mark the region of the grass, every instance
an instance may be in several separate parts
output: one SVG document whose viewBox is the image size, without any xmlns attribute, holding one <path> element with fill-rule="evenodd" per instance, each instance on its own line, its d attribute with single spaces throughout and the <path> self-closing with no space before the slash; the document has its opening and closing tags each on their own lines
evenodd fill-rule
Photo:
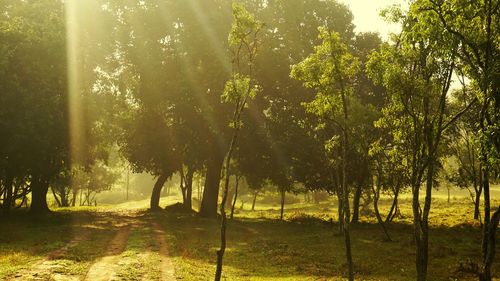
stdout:
<svg viewBox="0 0 500 281">
<path fill-rule="evenodd" d="M 338 233 L 338 224 L 329 222 L 330 218 L 336 220 L 336 207 L 331 201 L 317 205 L 300 203 L 287 206 L 284 222 L 278 220 L 279 207 L 270 205 L 260 205 L 257 211 L 239 210 L 234 221 L 230 222 L 228 230 L 228 248 L 226 252 L 224 266 L 224 275 L 227 280 L 343 280 L 346 270 L 343 242 L 343 236 Z M 479 225 L 472 218 L 472 205 L 465 199 L 455 199 L 449 204 L 441 199 L 435 199 L 433 203 L 434 208 L 431 214 L 429 280 L 476 280 L 475 276 L 467 272 L 468 263 L 479 260 L 481 236 Z M 356 276 L 361 280 L 411 280 L 415 277 L 413 230 L 411 223 L 411 208 L 409 199 L 402 199 L 401 207 L 402 216 L 388 226 L 391 236 L 395 242 L 384 242 L 383 235 L 373 216 L 362 216 L 359 224 L 352 226 L 352 239 Z M 170 234 L 169 241 L 176 268 L 177 278 L 183 280 L 209 280 L 215 271 L 215 252 L 219 244 L 219 226 L 217 221 L 202 219 L 195 216 L 187 216 L 164 213 L 158 219 Z M 496 278 L 500 278 L 500 263 L 496 261 L 493 271 Z M 390 200 L 381 201 L 382 212 L 388 211 Z"/>
<path fill-rule="evenodd" d="M 56 266 L 49 273 L 73 276 L 82 279 L 92 264 L 105 255 L 107 246 L 122 223 L 129 222 L 132 226 L 125 250 L 120 255 L 120 259 L 115 276 L 122 280 L 160 280 L 159 268 L 160 258 L 151 220 L 158 222 L 165 233 L 177 280 L 211 280 L 215 271 L 215 252 L 219 245 L 219 221 L 201 218 L 195 215 L 168 211 L 152 214 L 140 212 L 147 207 L 147 200 L 94 208 L 60 209 L 47 216 L 33 218 L 25 214 L 17 214 L 3 221 L 0 230 L 0 279 L 14 275 L 21 270 L 33 270 L 34 263 L 50 259 Z M 278 221 L 279 206 L 271 204 L 258 204 L 258 210 L 238 209 L 234 220 L 228 223 L 228 246 L 224 260 L 223 277 L 227 280 L 344 280 L 346 269 L 343 241 L 336 223 L 336 205 L 333 201 L 319 204 L 298 203 L 286 205 L 285 221 Z M 352 226 L 352 243 L 357 280 L 413 280 L 415 275 L 413 231 L 411 221 L 411 206 L 408 198 L 402 198 L 401 203 L 401 216 L 387 226 L 394 242 L 385 242 L 381 231 L 369 209 L 362 211 L 361 222 Z M 479 224 L 472 219 L 473 207 L 466 198 L 452 198 L 451 203 L 439 198 L 434 200 L 431 214 L 429 280 L 476 280 L 475 276 L 467 272 L 471 264 L 479 260 L 481 236 Z M 57 256 L 49 258 L 53 252 L 64 247 L 82 233 L 87 233 L 88 237 L 77 241 Z M 500 264 L 498 256 L 493 267 L 494 277 L 500 280 Z M 387 198 L 380 202 L 382 213 L 387 212 L 391 201 Z M 175 198 L 162 198 L 162 204 L 172 204 Z"/>
<path fill-rule="evenodd" d="M 157 269 L 160 263 L 160 257 L 158 253 L 158 247 L 156 243 L 153 239 L 147 239 L 152 237 L 153 233 L 151 228 L 143 225 L 142 227 L 134 229 L 129 237 L 126 249 L 121 255 L 119 264 L 120 268 L 117 274 L 120 280 L 134 281 L 135 280 L 159 280 L 160 276 Z"/>
</svg>

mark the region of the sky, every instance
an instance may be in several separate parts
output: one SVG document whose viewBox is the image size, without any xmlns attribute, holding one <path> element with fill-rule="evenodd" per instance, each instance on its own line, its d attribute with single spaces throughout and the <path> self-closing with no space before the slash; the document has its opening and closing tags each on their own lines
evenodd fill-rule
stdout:
<svg viewBox="0 0 500 281">
<path fill-rule="evenodd" d="M 354 23 L 356 26 L 355 32 L 365 32 L 372 31 L 379 32 L 384 39 L 388 39 L 388 34 L 392 32 L 398 32 L 400 29 L 398 25 L 390 24 L 384 21 L 384 19 L 379 16 L 379 12 L 383 9 L 394 4 L 399 5 L 402 7 L 406 7 L 408 2 L 405 0 L 337 0 L 340 2 L 348 5 L 354 16 Z"/>
</svg>

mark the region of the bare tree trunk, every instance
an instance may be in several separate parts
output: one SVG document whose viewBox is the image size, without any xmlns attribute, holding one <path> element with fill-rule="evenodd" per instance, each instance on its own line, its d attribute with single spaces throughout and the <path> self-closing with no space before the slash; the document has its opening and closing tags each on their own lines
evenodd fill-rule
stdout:
<svg viewBox="0 0 500 281">
<path fill-rule="evenodd" d="M 185 206 L 186 210 L 191 211 L 192 209 L 192 193 L 193 189 L 192 187 L 193 183 L 194 169 L 190 168 L 189 168 L 186 175 L 185 184 L 185 193 L 184 208 Z"/>
<path fill-rule="evenodd" d="M 492 281 L 491 271 L 491 267 L 493 263 L 495 255 L 496 247 L 496 233 L 498 226 L 500 218 L 500 205 L 492 216 L 488 227 L 486 251 L 483 258 L 483 265 L 482 272 L 480 272 L 479 279 L 481 281 Z"/>
<path fill-rule="evenodd" d="M 4 183 L 4 193 L 3 210 L 3 214 L 5 215 L 9 215 L 13 201 L 12 198 L 12 194 L 13 178 L 8 172 Z"/>
<path fill-rule="evenodd" d="M 74 207 L 75 207 L 76 204 L 77 190 L 73 189 L 72 192 L 71 206 Z"/>
<path fill-rule="evenodd" d="M 235 191 L 233 196 L 234 196 L 231 208 L 230 219 L 232 220 L 234 216 L 234 211 L 238 195 L 239 180 L 239 176 L 237 175 L 235 175 L 236 182 L 235 183 Z"/>
<path fill-rule="evenodd" d="M 349 274 L 348 277 L 349 281 L 354 281 L 354 268 L 352 258 L 351 246 L 350 233 L 350 218 L 349 195 L 349 190 L 347 184 L 347 158 L 348 134 L 349 129 L 348 120 L 348 103 L 346 93 L 344 87 L 343 81 L 341 78 L 340 82 L 341 86 L 341 93 L 343 112 L 343 126 L 342 135 L 343 139 L 342 146 L 342 186 L 343 224 L 343 229 L 345 246 L 346 256 Z"/>
<path fill-rule="evenodd" d="M 378 207 L 378 203 L 380 195 L 380 186 L 381 184 L 380 179 L 381 175 L 381 171 L 378 171 L 377 179 L 376 184 L 373 188 L 373 194 L 374 196 L 373 201 L 375 214 L 379 225 L 380 225 L 386 237 L 387 242 L 388 241 L 392 241 L 392 240 L 386 228 L 379 211 Z"/>
<path fill-rule="evenodd" d="M 207 169 L 201 205 L 199 214 L 203 217 L 215 218 L 217 215 L 217 206 L 219 194 L 219 188 L 221 177 L 221 172 L 224 159 L 214 152 L 211 159 L 207 163 Z"/>
<path fill-rule="evenodd" d="M 362 189 L 361 185 L 358 185 L 356 188 L 354 195 L 353 204 L 353 213 L 351 222 L 354 223 L 358 223 L 359 221 L 359 214 L 360 204 L 360 200 L 362 193 Z"/>
<path fill-rule="evenodd" d="M 474 212 L 474 219 L 476 220 L 480 219 L 480 201 L 482 190 L 482 188 L 476 189 L 476 186 L 475 188 L 476 192 L 475 193 Z"/>
<path fill-rule="evenodd" d="M 32 200 L 30 208 L 30 213 L 36 214 L 48 212 L 50 211 L 48 207 L 46 197 L 48 192 L 49 184 L 47 180 L 45 180 L 41 177 L 34 177 L 32 184 L 31 182 L 32 188 Z"/>
<path fill-rule="evenodd" d="M 284 211 L 285 201 L 286 191 L 283 189 L 281 189 L 280 192 L 280 203 L 281 207 L 280 212 L 280 220 L 283 220 Z"/>
<path fill-rule="evenodd" d="M 163 175 L 160 175 L 157 179 L 154 185 L 151 197 L 150 204 L 150 209 L 153 211 L 158 210 L 160 209 L 159 204 L 160 199 L 161 191 L 167 179 L 167 177 Z"/>
<path fill-rule="evenodd" d="M 483 180 L 484 202 L 484 210 L 483 227 L 482 248 L 483 260 L 485 260 L 488 246 L 488 242 L 490 217 L 490 193 L 489 172 L 489 168 L 484 168 L 483 173 Z"/>
<path fill-rule="evenodd" d="M 416 258 L 417 280 L 420 281 L 425 281 L 427 276 L 428 262 L 428 238 L 429 234 L 428 229 L 428 218 L 431 202 L 431 194 L 433 186 L 434 172 L 434 159 L 429 159 L 426 182 L 426 194 L 424 204 L 424 210 L 420 211 L 420 205 L 418 202 L 418 197 L 414 195 L 414 199 L 413 203 L 414 211 L 415 240 L 416 244 Z M 417 197 L 417 202 L 414 201 Z M 418 192 L 419 188 L 415 191 Z M 429 145 L 429 147 L 433 147 Z"/>
<path fill-rule="evenodd" d="M 342 197 L 340 189 L 339 191 L 337 191 L 338 210 L 338 216 L 339 228 L 339 232 L 340 234 L 343 233 L 343 222 L 344 224 L 343 215 L 343 202 Z"/>
<path fill-rule="evenodd" d="M 223 257 L 225 252 L 226 246 L 226 230 L 227 226 L 226 224 L 227 220 L 225 210 L 226 203 L 228 195 L 230 175 L 230 164 L 232 156 L 233 150 L 234 150 L 238 135 L 238 129 L 236 128 L 232 138 L 231 142 L 226 159 L 225 168 L 225 182 L 222 199 L 220 206 L 221 219 L 221 231 L 220 235 L 221 243 L 220 248 L 217 252 L 217 263 L 216 268 L 215 281 L 220 281 L 222 275 Z M 235 117 L 237 114 L 235 110 Z M 236 120 L 239 121 L 239 118 Z"/>
<path fill-rule="evenodd" d="M 60 201 L 57 196 L 55 191 L 53 187 L 49 188 L 51 189 L 53 196 L 55 200 L 59 207 L 63 207 L 62 203 Z"/>
<path fill-rule="evenodd" d="M 252 204 L 251 210 L 254 211 L 255 209 L 256 201 L 258 194 L 258 192 L 255 192 L 254 195 L 253 199 Z"/>
<path fill-rule="evenodd" d="M 394 196 L 392 205 L 390 210 L 387 216 L 385 221 L 386 223 L 390 222 L 394 221 L 393 220 L 396 216 L 398 212 L 398 196 L 400 191 L 400 187 L 398 182 L 394 191 Z"/>
</svg>

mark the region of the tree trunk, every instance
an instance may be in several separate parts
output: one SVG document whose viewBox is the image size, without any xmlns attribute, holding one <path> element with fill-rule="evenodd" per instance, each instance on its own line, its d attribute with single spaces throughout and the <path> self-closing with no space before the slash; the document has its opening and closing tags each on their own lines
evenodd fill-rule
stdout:
<svg viewBox="0 0 500 281">
<path fill-rule="evenodd" d="M 339 191 L 337 192 L 338 210 L 338 215 L 339 229 L 339 233 L 340 235 L 343 231 L 343 221 L 344 223 L 343 216 L 343 206 L 342 201 L 341 191 Z"/>
<path fill-rule="evenodd" d="M 4 193 L 3 210 L 3 214 L 5 215 L 9 215 L 11 209 L 12 203 L 13 205 L 12 195 L 13 177 L 9 175 L 7 175 L 7 176 L 4 183 Z"/>
<path fill-rule="evenodd" d="M 217 156 L 213 158 L 208 162 L 205 182 L 202 199 L 201 206 L 199 214 L 203 217 L 213 218 L 217 217 L 217 206 L 219 194 L 219 187 L 221 176 L 221 172 L 224 159 Z"/>
<path fill-rule="evenodd" d="M 30 209 L 30 213 L 34 214 L 45 213 L 50 211 L 48 207 L 46 197 L 48 192 L 49 184 L 47 180 L 43 180 L 34 176 L 31 184 L 32 188 L 32 199 Z"/>
<path fill-rule="evenodd" d="M 258 193 L 259 192 L 255 192 L 254 195 L 253 199 L 252 204 L 251 210 L 254 211 L 255 209 L 256 201 Z"/>
<path fill-rule="evenodd" d="M 486 251 L 484 254 L 483 265 L 482 271 L 479 276 L 480 281 L 492 281 L 491 271 L 491 267 L 493 263 L 495 255 L 496 247 L 496 230 L 497 230 L 500 218 L 500 205 L 492 216 L 488 227 Z"/>
<path fill-rule="evenodd" d="M 222 276 L 223 258 L 226 248 L 226 237 L 227 221 L 225 209 L 228 196 L 230 177 L 230 168 L 232 156 L 233 152 L 235 148 L 239 133 L 239 127 L 235 126 L 233 134 L 230 144 L 226 157 L 225 162 L 225 179 L 223 192 L 222 199 L 220 206 L 221 219 L 220 238 L 220 242 L 221 242 L 219 250 L 217 250 L 217 260 L 215 277 L 215 281 L 220 281 Z M 240 120 L 240 115 L 243 109 L 243 107 L 240 108 L 240 102 L 238 101 L 236 105 L 232 120 L 237 124 Z"/>
<path fill-rule="evenodd" d="M 489 172 L 489 168 L 484 168 L 483 173 L 483 182 L 484 204 L 484 211 L 482 241 L 482 249 L 483 261 L 484 259 L 485 261 L 488 248 L 488 244 L 490 217 L 490 193 Z"/>
<path fill-rule="evenodd" d="M 354 268 L 352 258 L 350 235 L 350 218 L 349 195 L 349 190 L 347 184 L 347 160 L 348 134 L 349 129 L 348 120 L 348 103 L 347 98 L 342 79 L 341 80 L 341 93 L 343 112 L 343 126 L 342 135 L 343 139 L 342 144 L 342 183 L 343 227 L 344 239 L 345 245 L 346 257 L 348 268 L 348 277 L 349 281 L 354 281 Z"/>
<path fill-rule="evenodd" d="M 53 196 L 55 200 L 59 207 L 63 207 L 62 204 L 57 196 L 57 195 L 53 187 L 49 188 L 51 189 Z"/>
<path fill-rule="evenodd" d="M 390 222 L 394 221 L 393 220 L 396 216 L 398 212 L 398 196 L 400 191 L 400 187 L 398 183 L 394 191 L 394 196 L 392 205 L 390 210 L 387 216 L 385 221 L 386 223 Z"/>
<path fill-rule="evenodd" d="M 362 188 L 359 184 L 356 188 L 354 195 L 353 204 L 353 213 L 351 222 L 354 223 L 358 223 L 359 221 L 359 214 L 360 204 L 360 200 L 362 193 Z"/>
<path fill-rule="evenodd" d="M 191 211 L 192 209 L 192 187 L 193 183 L 194 169 L 188 169 L 186 176 L 185 183 L 185 196 L 183 204 L 186 209 L 186 210 Z"/>
<path fill-rule="evenodd" d="M 380 225 L 386 237 L 387 242 L 388 241 L 392 241 L 392 240 L 386 228 L 379 211 L 378 207 L 378 203 L 380 195 L 380 184 L 381 171 L 379 171 L 377 178 L 376 184 L 373 191 L 374 199 L 373 201 L 375 214 L 379 225 Z"/>
<path fill-rule="evenodd" d="M 235 175 L 236 182 L 235 183 L 235 191 L 233 197 L 234 197 L 233 200 L 231 208 L 230 219 L 232 220 L 234 216 L 234 211 L 238 195 L 239 180 L 239 176 Z"/>
<path fill-rule="evenodd" d="M 474 218 L 475 220 L 479 220 L 480 216 L 480 201 L 482 190 L 483 189 L 476 189 L 476 186 L 475 188 L 475 194 L 474 211 Z"/>
<path fill-rule="evenodd" d="M 228 200 L 226 202 L 226 209 L 231 209 L 233 200 L 235 194 L 235 190 L 234 188 L 230 188 L 228 192 Z"/>
<path fill-rule="evenodd" d="M 63 189 L 63 193 L 61 197 L 61 205 L 64 207 L 69 207 L 69 193 L 70 191 L 65 188 Z"/>
<path fill-rule="evenodd" d="M 281 206 L 280 213 L 280 220 L 283 220 L 284 212 L 284 211 L 286 192 L 285 190 L 280 190 L 281 199 L 280 202 Z"/>
<path fill-rule="evenodd" d="M 414 195 L 414 200 L 413 204 L 414 210 L 414 218 L 416 249 L 416 258 L 417 280 L 420 281 L 425 281 L 427 276 L 428 262 L 428 218 L 432 196 L 431 198 L 434 176 L 434 159 L 430 158 L 428 165 L 426 179 L 426 193 L 423 211 L 420 210 L 419 202 L 415 203 L 415 198 L 419 199 Z M 428 145 L 429 149 L 432 150 L 432 146 Z M 419 188 L 415 191 L 418 192 Z"/>
<path fill-rule="evenodd" d="M 160 175 L 157 179 L 154 185 L 152 192 L 150 203 L 150 210 L 155 211 L 160 209 L 159 203 L 160 199 L 161 191 L 167 179 L 167 177 L 163 175 Z"/>
<path fill-rule="evenodd" d="M 72 194 L 71 205 L 73 207 L 75 207 L 76 204 L 77 190 L 72 190 Z"/>
</svg>

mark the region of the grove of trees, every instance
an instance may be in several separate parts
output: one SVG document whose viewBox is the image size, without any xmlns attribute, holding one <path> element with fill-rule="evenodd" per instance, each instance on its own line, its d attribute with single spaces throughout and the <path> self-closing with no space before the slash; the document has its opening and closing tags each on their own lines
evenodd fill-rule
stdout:
<svg viewBox="0 0 500 281">
<path fill-rule="evenodd" d="M 132 171 L 148 173 L 156 178 L 151 190 L 150 209 L 158 211 L 163 185 L 175 175 L 179 177 L 184 209 L 191 211 L 194 179 L 201 178 L 204 186 L 198 215 L 208 218 L 221 218 L 221 247 L 217 252 L 216 281 L 221 279 L 227 227 L 226 208 L 234 208 L 239 190 L 232 191 L 231 182 L 244 182 L 256 197 L 264 185 L 273 185 L 281 195 L 281 219 L 287 192 L 326 192 L 337 199 L 339 232 L 344 238 L 348 279 L 354 281 L 356 272 L 351 245 L 350 225 L 359 221 L 360 200 L 364 194 L 372 198 L 376 217 L 387 240 L 392 240 L 385 224 L 393 220 L 398 210 L 398 194 L 411 193 L 417 280 L 426 280 L 429 260 L 429 217 L 432 207 L 432 193 L 443 174 L 451 182 L 470 191 L 475 210 L 471 215 L 482 224 L 481 264 L 477 273 L 479 280 L 491 280 L 491 268 L 495 255 L 495 237 L 500 218 L 500 206 L 491 206 L 490 185 L 498 180 L 500 157 L 500 0 L 413 0 L 407 10 L 391 6 L 382 12 L 386 20 L 400 25 L 402 30 L 385 41 L 376 33 L 356 33 L 352 14 L 347 6 L 332 0 L 27 0 L 0 0 L 0 202 L 3 215 L 26 205 L 34 215 L 49 211 L 47 196 L 52 196 L 59 206 L 94 205 L 96 193 L 110 188 L 119 180 L 119 167 L 125 161 Z M 392 194 L 394 201 L 389 214 L 380 214 L 377 204 L 381 194 Z M 444 163 L 451 160 L 457 164 L 450 170 Z"/>
</svg>

